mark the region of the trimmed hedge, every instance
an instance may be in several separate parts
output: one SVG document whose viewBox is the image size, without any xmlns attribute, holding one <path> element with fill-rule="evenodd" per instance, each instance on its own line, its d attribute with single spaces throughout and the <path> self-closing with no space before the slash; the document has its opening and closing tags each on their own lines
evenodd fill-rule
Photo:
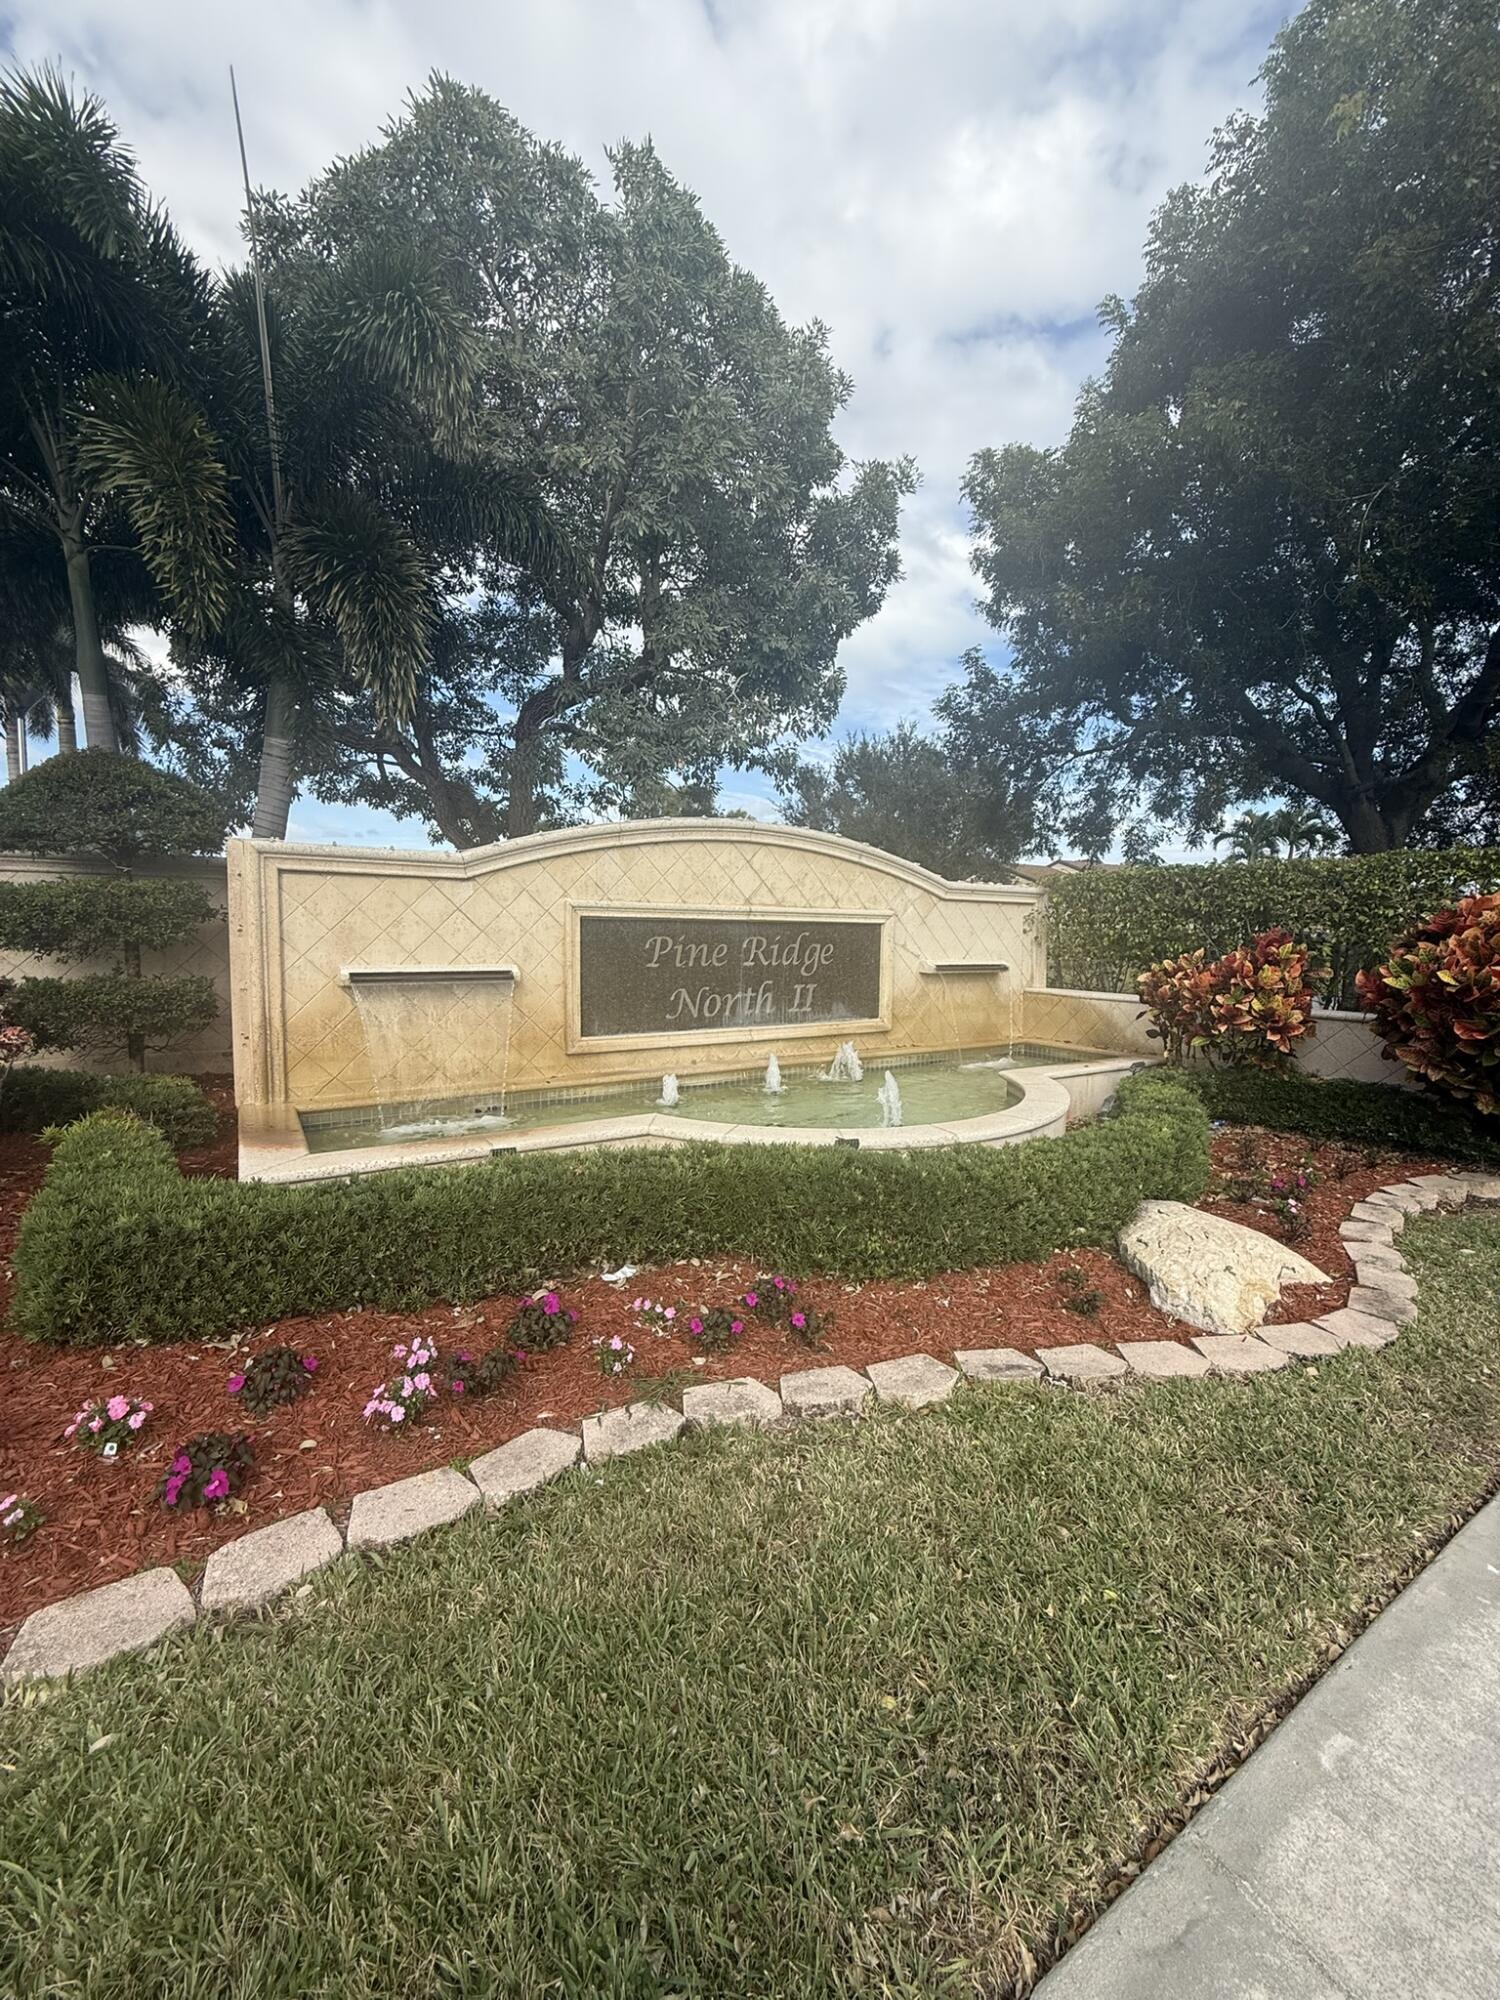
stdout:
<svg viewBox="0 0 1500 2000">
<path fill-rule="evenodd" d="M 1216 959 L 1265 930 L 1286 929 L 1331 969 L 1318 998 L 1354 1006 L 1354 973 L 1374 967 L 1386 956 L 1391 941 L 1428 915 L 1468 894 L 1500 891 L 1500 848 L 1404 851 L 1380 855 L 1198 865 L 1144 866 L 1094 870 L 1047 879 L 1045 909 L 1051 986 L 1134 993 L 1138 976 L 1149 965 L 1201 947 Z"/>
<path fill-rule="evenodd" d="M 1035 1258 L 1062 1246 L 1109 1243 L 1143 1196 L 1193 1201 L 1208 1181 L 1208 1120 L 1199 1098 L 1176 1079 L 1151 1072 L 1121 1082 L 1116 1115 L 1053 1140 L 908 1152 L 747 1145 L 513 1155 L 465 1168 L 400 1169 L 350 1182 L 291 1186 L 182 1177 L 160 1133 L 108 1114 L 89 1117 L 63 1135 L 45 1183 L 24 1214 L 15 1253 L 14 1326 L 27 1337 L 87 1344 L 213 1336 L 283 1316 L 371 1305 L 395 1311 L 519 1290 L 586 1266 L 737 1254 L 766 1266 L 866 1280 Z"/>
<path fill-rule="evenodd" d="M 1395 1148 L 1483 1166 L 1500 1164 L 1500 1133 L 1460 1106 L 1411 1090 L 1402 1090 L 1383 1084 L 1236 1069 L 1217 1070 L 1193 1065 L 1175 1072 L 1199 1095 L 1212 1119 L 1234 1124 L 1252 1124 L 1329 1141 Z"/>
<path fill-rule="evenodd" d="M 161 1131 L 176 1153 L 209 1144 L 217 1134 L 218 1116 L 211 1102 L 191 1078 L 167 1075 L 102 1075 L 81 1071 L 21 1067 L 12 1071 L 0 1096 L 0 1132 L 43 1132 L 46 1128 L 68 1126 L 94 1112 L 106 1109 L 127 1111 Z"/>
<path fill-rule="evenodd" d="M 59 1050 L 88 1047 L 124 1052 L 139 1043 L 141 1054 L 211 1026 L 220 1011 L 214 980 L 199 974 L 139 978 L 125 973 L 98 973 L 70 977 L 27 977 L 18 982 L 5 1000 L 8 1019 L 29 1030 L 40 1049 Z"/>
</svg>

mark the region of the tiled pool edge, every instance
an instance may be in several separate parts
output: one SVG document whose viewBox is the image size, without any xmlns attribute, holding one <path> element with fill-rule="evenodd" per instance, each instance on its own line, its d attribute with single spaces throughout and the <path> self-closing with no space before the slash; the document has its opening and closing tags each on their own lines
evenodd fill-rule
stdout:
<svg viewBox="0 0 1500 2000">
<path fill-rule="evenodd" d="M 683 1413 L 653 1403 L 631 1404 L 563 1430 L 533 1429 L 473 1461 L 465 1473 L 445 1466 L 354 1495 L 347 1532 L 340 1532 L 322 1507 L 275 1522 L 221 1546 L 210 1556 L 196 1598 L 171 1568 L 158 1567 L 46 1606 L 24 1620 L 5 1657 L 0 1677 L 9 1682 L 59 1679 L 153 1645 L 204 1617 L 252 1611 L 346 1552 L 394 1546 L 484 1506 L 492 1511 L 582 1463 L 590 1466 L 671 1441 L 687 1429 L 718 1423 L 770 1423 L 856 1415 L 874 1400 L 906 1411 L 947 1399 L 961 1382 L 1046 1382 L 1081 1390 L 1096 1382 L 1257 1374 L 1354 1346 L 1384 1347 L 1416 1313 L 1416 1286 L 1394 1244 L 1409 1214 L 1500 1200 L 1500 1175 L 1471 1172 L 1421 1175 L 1377 1189 L 1340 1227 L 1356 1269 L 1349 1304 L 1308 1324 L 1266 1327 L 1249 1336 L 1198 1335 L 1190 1343 L 1150 1342 L 1056 1348 L 1034 1357 L 1012 1349 L 960 1351 L 955 1369 L 921 1353 L 855 1370 L 841 1366 L 790 1371 L 773 1389 L 750 1378 L 697 1385 L 685 1392 Z"/>
</svg>

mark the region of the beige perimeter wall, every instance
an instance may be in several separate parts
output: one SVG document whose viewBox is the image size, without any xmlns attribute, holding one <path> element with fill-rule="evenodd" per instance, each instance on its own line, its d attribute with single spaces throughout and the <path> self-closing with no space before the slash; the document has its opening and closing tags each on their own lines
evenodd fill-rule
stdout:
<svg viewBox="0 0 1500 2000">
<path fill-rule="evenodd" d="M 507 1085 L 516 1089 L 741 1067 L 764 1060 L 771 1047 L 792 1060 L 824 1060 L 844 1036 L 836 1026 L 724 1029 L 695 1037 L 663 1037 L 663 1046 L 579 1046 L 574 930 L 579 911 L 605 909 L 741 917 L 865 915 L 886 923 L 884 1026 L 859 1030 L 863 1055 L 1004 1041 L 1010 1000 L 1042 975 L 1032 886 L 951 884 L 897 858 L 834 836 L 748 822 L 668 820 L 569 829 L 461 854 L 391 852 L 236 841 L 229 848 L 230 931 L 235 1010 L 235 1077 L 242 1118 L 254 1130 L 286 1129 L 296 1109 L 366 1105 L 378 1096 L 356 1005 L 340 974 L 350 968 L 516 967 Z M 1001 959 L 1012 969 L 1000 977 L 931 977 L 924 963 Z M 454 1047 L 447 1075 L 435 1069 L 425 1082 L 432 1096 L 470 1088 L 463 1049 Z"/>
<path fill-rule="evenodd" d="M 167 1049 L 148 1053 L 147 1068 L 163 1073 L 227 1073 L 231 1067 L 230 988 L 227 924 L 222 915 L 183 945 L 164 952 L 143 952 L 142 972 L 153 975 L 205 974 L 213 980 L 220 997 L 220 1014 L 210 1028 Z M 111 873 L 106 864 L 90 858 L 64 856 L 43 858 L 12 854 L 0 856 L 0 881 L 35 882 L 69 876 Z M 110 960 L 61 960 L 34 954 L 0 951 L 0 976 L 13 978 L 70 976 L 113 970 Z M 201 861 L 183 861 L 159 868 L 143 865 L 139 874 L 190 880 L 202 886 L 222 912 L 226 899 L 226 864 L 221 858 Z M 82 1049 L 38 1058 L 46 1066 L 108 1071 L 126 1068 L 123 1055 L 95 1056 Z"/>
</svg>

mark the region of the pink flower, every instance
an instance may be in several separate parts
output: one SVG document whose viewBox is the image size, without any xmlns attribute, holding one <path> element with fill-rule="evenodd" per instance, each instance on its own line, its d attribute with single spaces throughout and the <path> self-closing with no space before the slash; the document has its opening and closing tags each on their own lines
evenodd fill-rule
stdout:
<svg viewBox="0 0 1500 2000">
<path fill-rule="evenodd" d="M 164 1503 L 170 1506 L 176 1506 L 184 1480 L 184 1475 L 176 1474 L 166 1480 L 163 1490 Z"/>
<path fill-rule="evenodd" d="M 806 1327 L 806 1315 L 801 1312 L 794 1312 L 791 1316 L 791 1325 L 795 1328 L 801 1329 Z"/>
<path fill-rule="evenodd" d="M 695 1317 L 690 1320 L 689 1325 L 690 1331 L 695 1334 L 701 1334 L 703 1327 L 703 1323 L 701 1318 Z"/>
<path fill-rule="evenodd" d="M 109 1419 L 116 1422 L 122 1420 L 128 1413 L 130 1409 L 130 1403 L 128 1398 L 122 1395 L 117 1395 L 110 1398 L 106 1406 L 106 1412 Z"/>
<path fill-rule="evenodd" d="M 212 1500 L 226 1496 L 229 1491 L 229 1482 L 227 1472 L 223 1467 L 216 1467 L 203 1487 L 203 1499 Z"/>
<path fill-rule="evenodd" d="M 391 1422 L 398 1423 L 404 1421 L 407 1412 L 398 1404 L 394 1404 L 390 1406 L 388 1414 Z"/>
<path fill-rule="evenodd" d="M 784 1278 L 778 1276 L 773 1279 L 774 1288 L 778 1290 L 782 1290 L 786 1288 L 786 1282 Z"/>
<path fill-rule="evenodd" d="M 609 1344 L 611 1349 L 618 1351 L 623 1347 L 624 1343 L 621 1336 L 617 1335 L 611 1337 Z"/>
<path fill-rule="evenodd" d="M 394 1346 L 391 1351 L 393 1358 L 403 1358 L 406 1354 L 406 1345 L 403 1343 Z"/>
<path fill-rule="evenodd" d="M 743 1331 L 743 1321 L 736 1319 L 731 1322 L 731 1333 L 737 1335 Z"/>
<path fill-rule="evenodd" d="M 70 1438 L 75 1434 L 78 1427 L 77 1419 L 65 1427 L 64 1436 Z"/>
<path fill-rule="evenodd" d="M 662 1317 L 669 1321 L 675 1319 L 676 1315 L 676 1307 L 668 1307 L 663 1310 Z"/>
<path fill-rule="evenodd" d="M 425 1371 L 416 1375 L 413 1379 L 416 1389 L 425 1393 L 431 1389 L 431 1375 Z"/>
<path fill-rule="evenodd" d="M 188 1454 L 184 1452 L 179 1452 L 174 1457 L 171 1463 L 171 1473 L 185 1476 L 191 1469 L 191 1460 Z"/>
<path fill-rule="evenodd" d="M 455 1395 L 460 1395 L 464 1393 L 465 1387 L 464 1383 L 460 1379 L 455 1379 L 451 1384 L 451 1392 Z"/>
<path fill-rule="evenodd" d="M 133 1431 L 137 1431 L 143 1426 L 149 1411 L 143 1407 L 134 1412 L 128 1419 L 128 1427 Z"/>
<path fill-rule="evenodd" d="M 245 1385 L 246 1375 L 242 1372 L 232 1375 L 228 1380 L 226 1386 L 228 1393 L 235 1395 L 239 1394 Z"/>
<path fill-rule="evenodd" d="M 556 1314 L 560 1308 L 560 1301 L 556 1292 L 548 1292 L 542 1299 L 543 1311 L 549 1315 Z"/>
<path fill-rule="evenodd" d="M 752 1309 L 758 1304 L 758 1294 L 750 1290 L 744 1296 L 744 1302 L 746 1306 Z"/>
<path fill-rule="evenodd" d="M 301 1357 L 301 1365 L 308 1374 L 315 1373 L 319 1365 L 318 1357 L 310 1354 Z"/>
<path fill-rule="evenodd" d="M 89 1429 L 91 1433 L 98 1433 L 103 1427 L 103 1421 L 100 1417 L 96 1416 L 90 1420 Z"/>
</svg>

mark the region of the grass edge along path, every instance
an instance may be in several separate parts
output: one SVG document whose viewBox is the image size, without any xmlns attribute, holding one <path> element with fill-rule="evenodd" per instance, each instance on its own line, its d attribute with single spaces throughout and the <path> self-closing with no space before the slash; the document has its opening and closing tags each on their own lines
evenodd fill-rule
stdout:
<svg viewBox="0 0 1500 2000">
<path fill-rule="evenodd" d="M 1210 1773 L 1349 1638 L 1378 1598 L 1494 1485 L 1500 1458 L 1500 1226 L 1475 1210 L 1413 1222 L 1402 1239 L 1422 1282 L 1422 1314 L 1392 1347 L 1250 1380 L 1168 1383 L 1105 1396 L 1008 1387 L 967 1393 L 924 1415 L 765 1435 L 700 1435 L 684 1448 L 573 1476 L 493 1520 L 477 1518 L 390 1558 L 340 1566 L 255 1622 L 214 1627 L 65 1689 L 17 1691 L 0 1714 L 0 1990 L 33 1996 L 469 1995 L 617 1997 L 1008 1995 L 1020 1991 Z"/>
</svg>

